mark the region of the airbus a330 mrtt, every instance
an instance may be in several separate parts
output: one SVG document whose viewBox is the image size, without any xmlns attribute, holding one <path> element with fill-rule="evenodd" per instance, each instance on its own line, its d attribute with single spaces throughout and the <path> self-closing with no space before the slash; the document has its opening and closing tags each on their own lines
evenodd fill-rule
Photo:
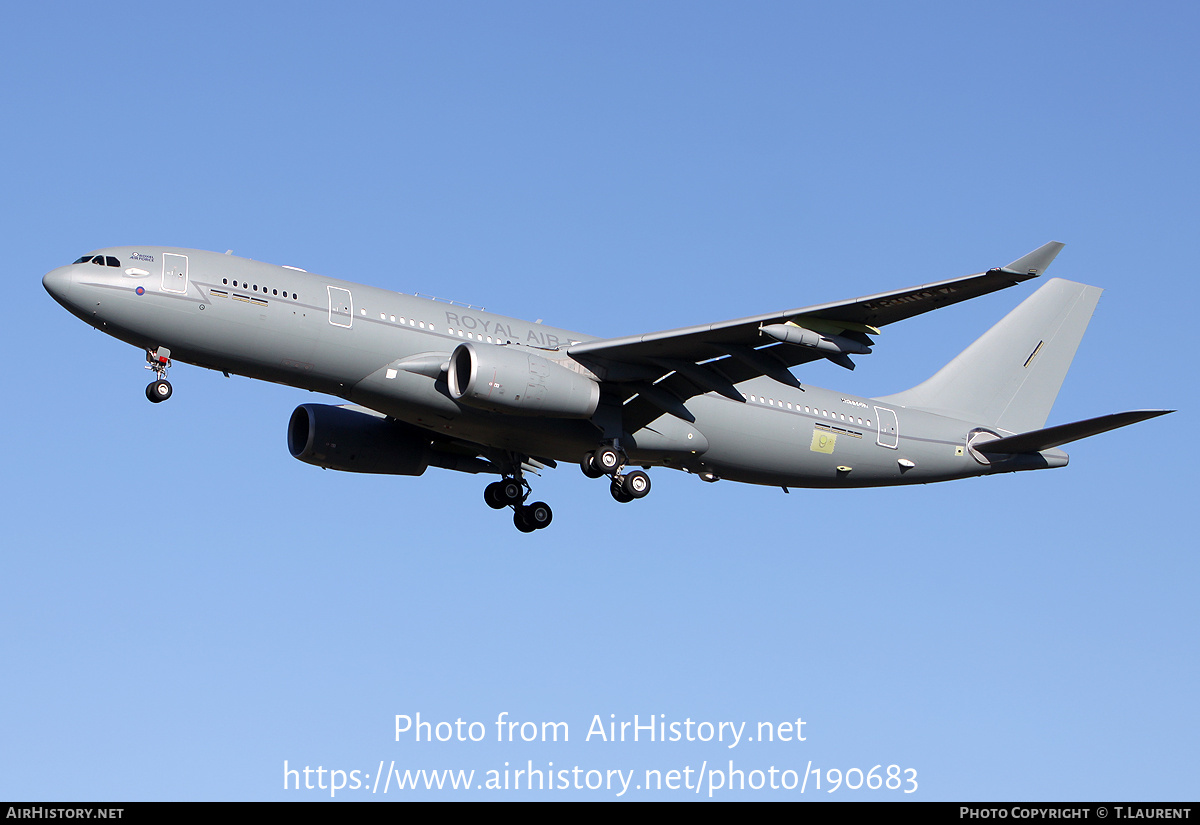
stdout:
<svg viewBox="0 0 1200 825">
<path fill-rule="evenodd" d="M 43 285 L 62 306 L 96 328 L 143 350 L 156 378 L 146 389 L 152 403 L 172 396 L 167 370 L 175 360 L 340 397 L 349 405 L 302 404 L 291 414 L 286 439 L 293 456 L 312 465 L 345 471 L 417 476 L 430 466 L 500 476 L 483 491 L 492 508 L 512 508 L 517 528 L 528 533 L 551 523 L 551 507 L 530 501 L 529 473 L 562 461 L 578 462 L 588 477 L 608 477 L 611 496 L 626 503 L 650 492 L 649 467 L 677 468 L 711 483 L 720 479 L 781 487 L 847 488 L 922 483 L 1067 465 L 1059 445 L 1169 412 L 1164 410 L 1130 411 L 1046 428 L 1048 415 L 1102 290 L 1059 279 L 1050 280 L 928 381 L 898 394 L 870 399 L 806 385 L 791 370 L 822 358 L 852 369 L 851 357 L 869 354 L 882 326 L 1020 283 L 1042 274 L 1063 246 L 1051 242 L 1014 262 L 982 273 L 857 299 L 636 336 L 605 339 L 493 314 L 478 308 L 409 295 L 219 253 L 153 246 L 99 249 L 45 275 Z"/>
</svg>

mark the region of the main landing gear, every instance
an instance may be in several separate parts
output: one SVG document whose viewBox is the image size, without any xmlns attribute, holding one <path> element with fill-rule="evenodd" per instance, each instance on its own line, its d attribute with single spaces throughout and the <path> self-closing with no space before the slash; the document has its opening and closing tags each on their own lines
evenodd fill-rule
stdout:
<svg viewBox="0 0 1200 825">
<path fill-rule="evenodd" d="M 650 476 L 641 470 L 636 470 L 626 473 L 622 472 L 626 464 L 626 457 L 615 448 L 606 446 L 589 453 L 581 460 L 581 468 L 584 474 L 590 478 L 599 478 L 605 475 L 611 476 L 610 493 L 617 502 L 625 503 L 645 497 L 651 490 Z"/>
<path fill-rule="evenodd" d="M 514 524 L 522 533 L 529 533 L 546 527 L 551 523 L 553 515 L 550 506 L 544 502 L 525 503 L 532 491 L 519 472 L 517 476 L 507 477 L 486 486 L 484 493 L 485 502 L 494 509 L 501 509 L 511 506 L 514 511 Z"/>
<path fill-rule="evenodd" d="M 157 378 L 146 387 L 146 397 L 153 403 L 160 403 L 170 398 L 173 392 L 171 384 L 166 380 L 167 372 L 171 365 L 169 348 L 160 347 L 155 350 L 147 350 L 147 368 L 155 372 Z"/>
</svg>

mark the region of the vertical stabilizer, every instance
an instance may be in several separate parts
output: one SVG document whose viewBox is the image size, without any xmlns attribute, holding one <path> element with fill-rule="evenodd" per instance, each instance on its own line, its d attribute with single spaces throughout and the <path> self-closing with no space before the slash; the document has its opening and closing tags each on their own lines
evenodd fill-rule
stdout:
<svg viewBox="0 0 1200 825">
<path fill-rule="evenodd" d="M 919 408 L 1018 433 L 1042 429 L 1101 294 L 1100 288 L 1053 278 L 927 381 L 913 388 L 883 399 L 894 404 Z"/>
</svg>

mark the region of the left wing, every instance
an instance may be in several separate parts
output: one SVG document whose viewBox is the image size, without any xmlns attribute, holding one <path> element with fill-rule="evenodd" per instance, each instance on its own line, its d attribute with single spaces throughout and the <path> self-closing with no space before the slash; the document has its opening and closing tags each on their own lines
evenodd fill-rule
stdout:
<svg viewBox="0 0 1200 825">
<path fill-rule="evenodd" d="M 880 327 L 936 309 L 1006 288 L 1041 275 L 1064 246 L 1052 241 L 1008 265 L 977 274 L 836 303 L 823 304 L 716 323 L 642 335 L 586 342 L 568 347 L 565 353 L 593 368 L 624 403 L 637 396 L 645 403 L 627 405 L 625 414 L 648 422 L 665 411 L 688 419 L 681 402 L 695 395 L 714 391 L 738 401 L 744 400 L 733 385 L 763 375 L 793 386 L 800 386 L 788 368 L 825 357 L 852 370 L 851 354 L 868 354 Z"/>
</svg>

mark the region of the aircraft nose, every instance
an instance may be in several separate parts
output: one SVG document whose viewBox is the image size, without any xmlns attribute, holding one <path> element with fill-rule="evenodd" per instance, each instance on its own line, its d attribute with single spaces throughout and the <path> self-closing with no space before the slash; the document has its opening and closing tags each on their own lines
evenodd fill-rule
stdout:
<svg viewBox="0 0 1200 825">
<path fill-rule="evenodd" d="M 43 286 L 52 297 L 61 304 L 65 304 L 73 282 L 73 276 L 72 267 L 59 267 L 46 274 L 43 279 Z"/>
</svg>

